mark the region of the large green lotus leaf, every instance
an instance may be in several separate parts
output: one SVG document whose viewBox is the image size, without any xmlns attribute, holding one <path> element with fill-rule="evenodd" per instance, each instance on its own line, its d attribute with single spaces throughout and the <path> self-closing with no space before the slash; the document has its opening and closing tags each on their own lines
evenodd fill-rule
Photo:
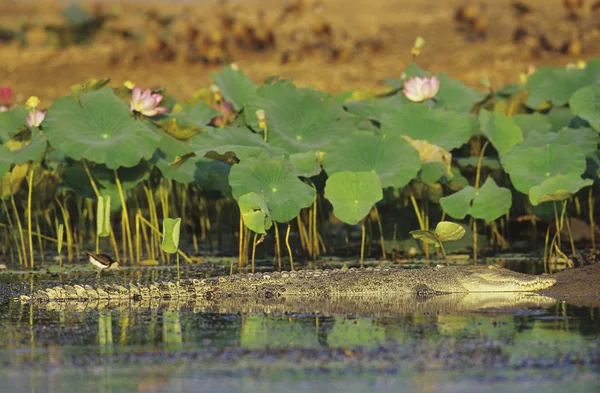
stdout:
<svg viewBox="0 0 600 393">
<path fill-rule="evenodd" d="M 232 196 L 232 191 L 229 182 L 229 174 L 232 166 L 227 163 L 203 157 L 197 157 L 192 160 L 195 164 L 194 179 L 200 187 L 201 191 L 219 191 L 224 197 L 228 197 Z"/>
<path fill-rule="evenodd" d="M 160 149 L 157 149 L 150 161 L 152 163 L 159 169 L 164 177 L 168 179 L 172 179 L 180 183 L 186 184 L 194 181 L 195 163 L 193 159 L 198 157 L 196 156 L 188 158 L 181 163 L 176 163 Z"/>
<path fill-rule="evenodd" d="M 117 170 L 117 174 L 122 187 L 125 190 L 134 188 L 143 181 L 148 179 L 150 175 L 150 171 L 151 167 L 148 161 L 145 160 L 132 167 L 122 167 Z M 115 171 L 104 165 L 96 165 L 89 169 L 91 173 L 100 188 L 116 188 L 116 184 Z"/>
<path fill-rule="evenodd" d="M 584 155 L 590 156 L 598 150 L 597 147 L 600 142 L 600 135 L 595 131 L 593 129 L 584 127 L 575 129 L 566 127 L 558 131 L 557 136 L 557 142 L 561 144 L 571 144 L 579 146 Z"/>
<path fill-rule="evenodd" d="M 584 87 L 576 91 L 571 97 L 569 101 L 569 105 L 573 113 L 588 121 L 593 128 L 597 131 L 600 131 L 600 84 L 596 84 Z"/>
<path fill-rule="evenodd" d="M 552 128 L 552 124 L 547 117 L 537 112 L 529 114 L 518 114 L 512 117 L 512 120 L 520 127 L 525 137 L 528 133 L 534 131 L 540 134 L 545 134 L 551 132 Z"/>
<path fill-rule="evenodd" d="M 52 146 L 64 152 L 70 157 L 77 160 L 84 158 L 89 161 L 104 164 L 109 168 L 130 167 L 137 165 L 142 158 L 150 158 L 154 152 L 161 136 L 145 125 L 143 121 L 137 121 L 131 115 L 128 105 L 117 97 L 112 89 L 104 88 L 99 90 L 79 93 L 79 103 L 72 97 L 64 97 L 57 99 L 49 109 L 44 121 L 44 133 Z"/>
<path fill-rule="evenodd" d="M 248 102 L 244 111 L 247 124 L 258 130 L 258 121 L 255 114 L 257 110 L 262 109 L 265 113 L 267 129 L 267 140 L 270 145 L 284 149 L 290 154 L 311 151 L 323 151 L 326 147 L 335 142 L 357 128 L 351 122 L 352 117 L 345 113 L 341 105 L 337 104 L 328 94 L 308 88 L 298 88 L 288 82 L 279 82 L 272 85 L 263 86 L 259 88 L 256 95 Z"/>
<path fill-rule="evenodd" d="M 11 166 L 14 161 L 13 153 L 6 147 L 2 145 L 0 145 L 0 178 L 4 176 L 9 170 Z"/>
<path fill-rule="evenodd" d="M 31 139 L 28 144 L 18 149 L 13 151 L 13 159 L 16 164 L 22 164 L 29 161 L 34 161 L 41 157 L 44 152 L 45 152 L 48 145 L 48 142 L 45 136 L 36 128 L 31 128 Z"/>
<path fill-rule="evenodd" d="M 201 128 L 209 124 L 213 118 L 221 115 L 222 113 L 201 101 L 197 102 L 192 104 L 189 103 L 183 104 L 180 111 L 172 114 L 169 114 L 168 117 L 176 119 L 179 125 L 184 126 L 194 125 Z"/>
<path fill-rule="evenodd" d="M 336 217 L 347 224 L 355 225 L 368 214 L 373 206 L 383 198 L 382 186 L 377 174 L 370 172 L 354 172 L 347 171 L 335 173 L 328 178 L 325 187 L 325 196 L 333 206 L 333 212 Z"/>
<path fill-rule="evenodd" d="M 314 151 L 309 151 L 305 153 L 301 153 L 291 154 L 289 158 L 293 168 L 293 172 L 298 176 L 309 178 L 317 175 L 322 171 L 321 166 L 317 157 L 317 153 Z"/>
<path fill-rule="evenodd" d="M 565 127 L 568 127 L 572 120 L 574 116 L 569 107 L 553 107 L 548 113 L 543 116 L 553 125 L 551 131 L 555 132 Z"/>
<path fill-rule="evenodd" d="M 425 183 L 430 184 L 437 182 L 444 176 L 449 176 L 447 168 L 445 165 L 439 162 L 427 162 L 422 164 L 421 169 L 419 175 L 420 177 Z"/>
<path fill-rule="evenodd" d="M 12 109 L 4 112 L 0 112 L 0 142 L 6 141 L 12 138 L 15 134 L 17 130 L 26 124 L 26 118 L 29 112 L 23 107 L 19 106 Z"/>
<path fill-rule="evenodd" d="M 379 121 L 381 118 L 382 114 L 394 111 L 398 106 L 406 104 L 410 102 L 403 94 L 396 94 L 391 96 L 373 99 L 348 102 L 344 103 L 344 106 L 348 112 L 358 116 L 362 119 L 374 120 Z"/>
<path fill-rule="evenodd" d="M 434 100 L 434 107 L 465 113 L 470 112 L 474 104 L 483 100 L 484 96 L 480 94 L 474 89 L 465 85 L 461 82 L 442 73 L 437 73 L 440 83 L 440 89 Z M 430 77 L 435 75 L 426 71 L 422 70 L 413 62 L 406 70 L 405 73 L 408 77 L 413 76 Z"/>
<path fill-rule="evenodd" d="M 357 131 L 338 142 L 327 147 L 323 160 L 323 167 L 330 177 L 333 173 L 348 171 L 354 172 L 371 171 L 378 175 L 383 187 L 403 187 L 415 178 L 421 166 L 418 153 L 404 138 L 394 135 L 378 135 L 368 132 Z"/>
<path fill-rule="evenodd" d="M 425 105 L 412 103 L 400 106 L 393 112 L 382 115 L 381 131 L 386 134 L 399 136 L 406 135 L 414 139 L 426 140 L 447 150 L 451 150 L 461 146 L 469 140 L 472 135 L 471 126 L 467 116 L 455 112 L 438 109 L 432 109 Z"/>
<path fill-rule="evenodd" d="M 484 184 L 477 190 L 472 203 L 470 214 L 477 219 L 482 219 L 488 222 L 493 221 L 505 214 L 510 208 L 512 204 L 512 194 L 510 190 L 503 187 L 499 187 L 491 177 L 489 177 Z"/>
<path fill-rule="evenodd" d="M 574 173 L 560 174 L 547 179 L 539 185 L 533 186 L 529 191 L 529 198 L 532 205 L 537 205 L 544 202 L 551 201 L 560 201 L 568 198 L 582 188 L 593 184 L 593 180 L 589 179 L 582 179 L 578 173 L 572 172 Z"/>
<path fill-rule="evenodd" d="M 582 174 L 585 170 L 586 166 L 585 156 L 581 150 L 577 145 L 567 144 L 562 144 L 555 141 L 544 145 L 524 146 L 519 146 L 514 148 L 502 158 L 503 166 L 510 176 L 512 183 L 517 190 L 527 194 L 531 187 L 541 184 L 547 179 L 559 174 L 570 173 Z M 529 135 L 528 139 L 533 135 L 538 134 L 534 132 Z"/>
<path fill-rule="evenodd" d="M 482 109 L 479 114 L 480 127 L 482 132 L 492 143 L 498 152 L 501 157 L 524 140 L 522 129 L 511 118 L 499 113 L 493 113 L 484 109 Z"/>
<path fill-rule="evenodd" d="M 456 219 L 463 219 L 466 215 L 470 213 L 471 205 L 472 201 L 476 194 L 475 188 L 471 186 L 468 186 L 455 193 L 440 199 L 440 204 L 443 210 L 450 216 Z"/>
<path fill-rule="evenodd" d="M 585 69 L 568 69 L 561 67 L 554 67 L 544 66 L 537 70 L 534 74 L 530 76 L 526 84 L 528 91 L 528 96 L 526 101 L 526 105 L 535 109 L 539 108 L 544 100 L 550 101 L 555 106 L 562 106 L 568 103 L 571 97 L 576 91 L 597 81 L 600 76 L 600 59 L 589 61 Z"/>
<path fill-rule="evenodd" d="M 220 74 L 212 73 L 210 75 L 213 79 L 215 84 L 221 89 L 221 93 L 224 99 L 232 104 L 237 111 L 241 110 L 249 99 L 256 93 L 258 86 L 247 77 L 243 71 L 231 66 L 223 66 Z"/>
<path fill-rule="evenodd" d="M 266 235 L 266 231 L 272 226 L 272 222 L 266 200 L 263 195 L 251 191 L 250 193 L 242 195 L 238 200 L 238 204 L 242 215 L 244 223 L 247 227 L 256 233 Z"/>
<path fill-rule="evenodd" d="M 302 208 L 306 208 L 313 203 L 315 196 L 315 190 L 300 180 L 291 170 L 291 165 L 285 161 L 284 157 L 271 158 L 267 154 L 263 154 L 258 157 L 244 160 L 232 167 L 229 176 L 229 182 L 234 197 L 237 201 L 242 195 L 253 192 L 263 195 L 271 214 L 271 218 L 277 222 L 286 222 L 296 217 Z"/>
<path fill-rule="evenodd" d="M 206 153 L 213 152 L 223 156 L 230 152 L 234 153 L 237 158 L 241 160 L 257 156 L 266 151 L 272 156 L 281 155 L 286 152 L 281 149 L 275 148 L 264 142 L 263 137 L 250 131 L 246 128 L 230 127 L 222 128 L 208 128 L 208 131 L 195 136 L 190 140 L 189 147 L 197 156 L 204 156 Z"/>
</svg>

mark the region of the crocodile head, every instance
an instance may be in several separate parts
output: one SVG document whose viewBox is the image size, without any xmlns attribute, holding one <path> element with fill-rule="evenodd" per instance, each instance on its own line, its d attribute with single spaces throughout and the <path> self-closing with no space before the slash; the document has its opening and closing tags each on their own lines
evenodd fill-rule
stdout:
<svg viewBox="0 0 600 393">
<path fill-rule="evenodd" d="M 546 275 L 539 276 L 520 273 L 516 272 L 493 265 L 486 266 L 477 266 L 469 269 L 469 274 L 465 277 L 461 278 L 460 283 L 468 292 L 526 292 L 543 290 L 552 286 L 556 283 L 556 279 Z"/>
</svg>

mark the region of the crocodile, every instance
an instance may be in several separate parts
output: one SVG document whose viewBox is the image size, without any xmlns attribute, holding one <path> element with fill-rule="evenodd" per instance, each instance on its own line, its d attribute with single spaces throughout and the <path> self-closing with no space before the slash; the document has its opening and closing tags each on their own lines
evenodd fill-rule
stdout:
<svg viewBox="0 0 600 393">
<path fill-rule="evenodd" d="M 119 300 L 142 301 L 149 299 L 176 300 L 181 301 L 197 299 L 204 301 L 216 301 L 224 299 L 249 299 L 254 303 L 266 302 L 276 299 L 300 299 L 304 301 L 341 298 L 341 297 L 378 298 L 408 294 L 422 298 L 426 298 L 444 294 L 510 292 L 534 292 L 546 289 L 556 284 L 556 279 L 547 275 L 537 276 L 518 273 L 493 265 L 481 266 L 455 267 L 439 266 L 435 268 L 409 269 L 394 267 L 383 267 L 358 269 L 306 270 L 287 272 L 240 274 L 202 279 L 191 279 L 143 284 L 130 283 L 126 286 L 114 284 L 86 285 L 66 285 L 37 290 L 30 295 L 20 296 L 19 301 L 35 303 L 69 301 L 90 301 Z"/>
</svg>

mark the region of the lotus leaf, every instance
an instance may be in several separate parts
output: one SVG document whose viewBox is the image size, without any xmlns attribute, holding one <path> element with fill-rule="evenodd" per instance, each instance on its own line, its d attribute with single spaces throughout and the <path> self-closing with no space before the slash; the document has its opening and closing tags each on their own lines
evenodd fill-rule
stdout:
<svg viewBox="0 0 600 393">
<path fill-rule="evenodd" d="M 344 103 L 344 106 L 348 112 L 357 115 L 359 118 L 364 119 L 380 121 L 382 114 L 394 111 L 398 106 L 406 104 L 410 102 L 403 94 L 396 94 L 391 96 L 374 99 L 363 100 Z"/>
<path fill-rule="evenodd" d="M 243 219 L 245 225 L 254 232 L 259 234 L 266 235 L 266 231 L 272 226 L 272 221 L 270 217 L 270 213 L 263 195 L 252 192 L 250 193 L 243 195 L 238 199 L 238 203 Z"/>
<path fill-rule="evenodd" d="M 436 227 L 435 231 L 419 230 L 414 230 L 409 233 L 415 238 L 420 239 L 425 243 L 434 244 L 440 247 L 444 242 L 460 240 L 465 235 L 466 231 L 462 225 L 446 221 L 440 221 Z"/>
<path fill-rule="evenodd" d="M 256 157 L 266 151 L 272 156 L 285 154 L 283 150 L 275 148 L 264 142 L 263 138 L 259 135 L 252 132 L 246 128 L 230 127 L 222 128 L 208 128 L 207 132 L 197 135 L 190 140 L 189 147 L 197 156 L 204 156 L 210 152 L 215 152 L 219 155 L 224 156 L 229 152 L 234 153 L 237 158 L 242 161 L 249 158 Z"/>
<path fill-rule="evenodd" d="M 429 165 L 430 168 L 434 168 L 442 167 L 441 174 L 433 181 L 437 181 L 441 176 L 446 175 L 452 177 L 451 165 L 452 163 L 452 156 L 450 152 L 438 146 L 423 140 L 413 139 L 405 135 L 402 137 L 418 152 L 420 161 L 423 165 L 435 163 L 441 165 L 434 165 L 436 166 Z M 435 172 L 439 172 L 437 168 Z"/>
<path fill-rule="evenodd" d="M 13 109 L 4 112 L 0 112 L 0 142 L 9 140 L 13 137 L 18 129 L 26 125 L 26 121 L 25 120 L 27 116 L 28 112 L 25 108 L 20 106 Z"/>
<path fill-rule="evenodd" d="M 581 117 L 589 122 L 595 130 L 600 132 L 600 84 L 598 83 L 593 85 L 584 87 L 576 91 L 571 97 L 569 101 L 569 105 L 573 113 Z"/>
<path fill-rule="evenodd" d="M 438 93 L 433 101 L 435 108 L 441 108 L 469 114 L 474 104 L 481 101 L 485 98 L 474 89 L 465 85 L 465 84 L 442 73 L 433 74 L 420 69 L 414 62 L 406 69 L 405 73 L 408 77 L 413 76 L 429 77 L 437 75 L 440 81 L 440 88 Z"/>
<path fill-rule="evenodd" d="M 111 198 L 99 196 L 97 203 L 97 212 L 96 216 L 97 232 L 97 237 L 105 237 L 110 235 L 111 229 L 111 222 L 110 218 L 111 208 Z"/>
<path fill-rule="evenodd" d="M 526 101 L 526 105 L 535 109 L 539 108 L 544 101 L 550 101 L 553 106 L 562 106 L 568 103 L 570 98 L 576 91 L 597 81 L 600 75 L 600 59 L 589 61 L 585 69 L 568 69 L 561 67 L 552 67 L 546 66 L 542 67 L 530 76 L 526 84 L 528 91 L 528 96 Z"/>
<path fill-rule="evenodd" d="M 569 107 L 554 107 L 544 116 L 552 125 L 552 129 L 550 130 L 555 132 L 565 127 L 568 127 L 574 116 Z"/>
<path fill-rule="evenodd" d="M 432 184 L 439 181 L 442 177 L 451 175 L 451 172 L 449 172 L 447 166 L 441 163 L 437 162 L 428 162 L 423 164 L 422 165 L 421 170 L 419 174 L 420 178 L 427 184 Z"/>
<path fill-rule="evenodd" d="M 597 132 L 590 128 L 580 128 L 576 129 L 565 127 L 558 131 L 556 139 L 558 143 L 565 144 L 570 144 L 577 145 L 586 156 L 592 156 L 597 150 L 598 143 L 600 142 L 600 136 Z"/>
<path fill-rule="evenodd" d="M 220 88 L 222 96 L 229 102 L 232 103 L 234 108 L 238 111 L 242 109 L 246 103 L 255 93 L 258 87 L 255 83 L 250 80 L 243 72 L 232 66 L 223 66 L 220 74 L 214 73 L 210 74 L 216 85 Z"/>
<path fill-rule="evenodd" d="M 0 145 L 0 177 L 4 176 L 9 170 L 11 166 L 14 161 L 13 153 L 6 147 L 2 145 Z"/>
<path fill-rule="evenodd" d="M 532 205 L 537 205 L 549 201 L 560 201 L 568 198 L 582 188 L 593 184 L 593 180 L 589 179 L 582 179 L 578 173 L 570 173 L 566 174 L 559 174 L 547 179 L 539 185 L 533 186 L 529 191 L 529 198 Z"/>
<path fill-rule="evenodd" d="M 9 195 L 17 193 L 22 183 L 25 179 L 31 165 L 29 162 L 24 164 L 14 165 L 12 169 L 3 176 L 1 180 L 1 185 L 2 197 L 11 196 Z"/>
<path fill-rule="evenodd" d="M 263 195 L 273 220 L 277 222 L 286 222 L 296 217 L 302 208 L 306 208 L 312 204 L 315 198 L 315 189 L 302 182 L 292 171 L 290 165 L 283 156 L 271 159 L 267 154 L 262 154 L 258 157 L 245 159 L 232 167 L 229 176 L 229 181 L 234 198 L 238 201 L 241 196 L 251 192 Z"/>
<path fill-rule="evenodd" d="M 414 103 L 404 105 L 400 106 L 393 112 L 382 115 L 382 122 L 381 131 L 386 134 L 391 135 L 406 135 L 414 139 L 424 140 L 437 145 L 447 150 L 450 150 L 461 146 L 469 140 L 472 135 L 471 125 L 468 116 L 462 115 L 454 111 L 448 111 L 440 109 L 432 109 L 425 105 Z"/>
<path fill-rule="evenodd" d="M 40 158 L 46 150 L 48 145 L 46 137 L 36 128 L 32 128 L 31 133 L 31 139 L 28 143 L 24 143 L 20 148 L 13 150 L 13 158 L 14 162 L 18 164 L 22 164 L 28 161 L 34 161 Z"/>
<path fill-rule="evenodd" d="M 79 103 L 71 96 L 59 98 L 51 106 L 44 121 L 44 133 L 52 146 L 64 152 L 70 157 L 78 160 L 84 157 L 90 161 L 106 165 L 109 169 L 115 169 L 121 167 L 132 167 L 138 164 L 142 158 L 150 158 L 154 152 L 161 136 L 149 127 L 142 121 L 137 121 L 132 117 L 127 104 L 119 99 L 114 93 L 112 89 L 104 88 L 95 91 L 79 93 Z"/>
<path fill-rule="evenodd" d="M 231 165 L 223 162 L 201 157 L 192 159 L 195 164 L 194 179 L 200 187 L 202 191 L 219 191 L 224 196 L 229 198 L 232 194 L 231 187 L 228 180 L 231 167 Z"/>
<path fill-rule="evenodd" d="M 351 123 L 351 117 L 327 94 L 308 88 L 298 88 L 288 82 L 280 82 L 259 88 L 256 94 L 248 103 L 244 111 L 247 123 L 255 129 L 260 129 L 255 114 L 258 109 L 264 110 L 266 117 L 268 141 L 270 145 L 283 149 L 290 154 L 311 151 L 322 151 L 331 144 L 357 128 Z"/>
<path fill-rule="evenodd" d="M 453 194 L 440 199 L 440 204 L 443 210 L 450 216 L 456 219 L 463 219 L 466 215 L 470 213 L 472 200 L 476 195 L 475 187 L 468 186 Z"/>
<path fill-rule="evenodd" d="M 163 230 L 162 232 L 163 238 L 161 246 L 162 250 L 167 253 L 172 254 L 177 253 L 179 246 L 180 236 L 181 218 L 165 218 L 163 221 Z"/>
<path fill-rule="evenodd" d="M 333 206 L 333 212 L 336 217 L 347 224 L 355 225 L 368 214 L 373 206 L 383 198 L 381 183 L 376 173 L 370 172 L 354 172 L 346 171 L 335 173 L 328 178 L 325 187 L 325 197 L 330 201 Z"/>
<path fill-rule="evenodd" d="M 492 143 L 498 152 L 501 157 L 524 140 L 522 131 L 515 121 L 502 114 L 490 112 L 484 109 L 482 109 L 479 114 L 480 127 L 482 132 Z"/>
<path fill-rule="evenodd" d="M 310 178 L 310 177 L 318 175 L 322 171 L 317 155 L 316 151 L 309 151 L 305 153 L 301 153 L 291 154 L 289 158 L 293 168 L 293 172 L 298 176 Z"/>
<path fill-rule="evenodd" d="M 371 171 L 378 175 L 383 187 L 403 187 L 416 176 L 421 166 L 418 153 L 408 142 L 401 137 L 394 135 L 377 135 L 369 132 L 357 131 L 336 143 L 329 146 L 326 150 L 323 159 L 323 167 L 330 176 L 334 173 L 348 171 L 354 172 Z"/>
<path fill-rule="evenodd" d="M 165 119 L 161 121 L 161 126 L 171 135 L 177 139 L 182 140 L 186 140 L 199 133 L 210 123 L 213 118 L 221 115 L 221 113 L 202 102 L 199 101 L 193 104 L 185 104 L 181 106 L 181 110 L 177 112 L 165 115 Z"/>
<path fill-rule="evenodd" d="M 537 112 L 529 114 L 518 114 L 512 117 L 512 119 L 520 128 L 524 136 L 527 136 L 527 134 L 534 131 L 540 134 L 544 134 L 548 133 L 552 131 L 552 124 L 547 117 Z"/>
<path fill-rule="evenodd" d="M 571 144 L 563 144 L 556 141 L 539 145 L 530 145 L 530 140 L 540 136 L 534 132 L 529 134 L 527 138 L 523 144 L 514 148 L 502 158 L 502 162 L 505 169 L 509 174 L 514 187 L 521 192 L 528 194 L 531 187 L 541 184 L 545 180 L 558 174 L 575 173 L 579 176 L 585 171 L 586 165 L 585 157 L 579 146 Z"/>
</svg>

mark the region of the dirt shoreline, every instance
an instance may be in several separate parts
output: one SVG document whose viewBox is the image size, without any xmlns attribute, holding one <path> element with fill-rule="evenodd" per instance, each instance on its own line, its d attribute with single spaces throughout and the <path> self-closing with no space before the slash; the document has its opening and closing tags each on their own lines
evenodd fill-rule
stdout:
<svg viewBox="0 0 600 393">
<path fill-rule="evenodd" d="M 600 262 L 592 265 L 574 269 L 567 269 L 555 275 L 557 279 L 557 284 L 547 290 L 540 292 L 541 294 L 549 296 L 568 303 L 575 306 L 586 307 L 600 307 Z"/>
</svg>

